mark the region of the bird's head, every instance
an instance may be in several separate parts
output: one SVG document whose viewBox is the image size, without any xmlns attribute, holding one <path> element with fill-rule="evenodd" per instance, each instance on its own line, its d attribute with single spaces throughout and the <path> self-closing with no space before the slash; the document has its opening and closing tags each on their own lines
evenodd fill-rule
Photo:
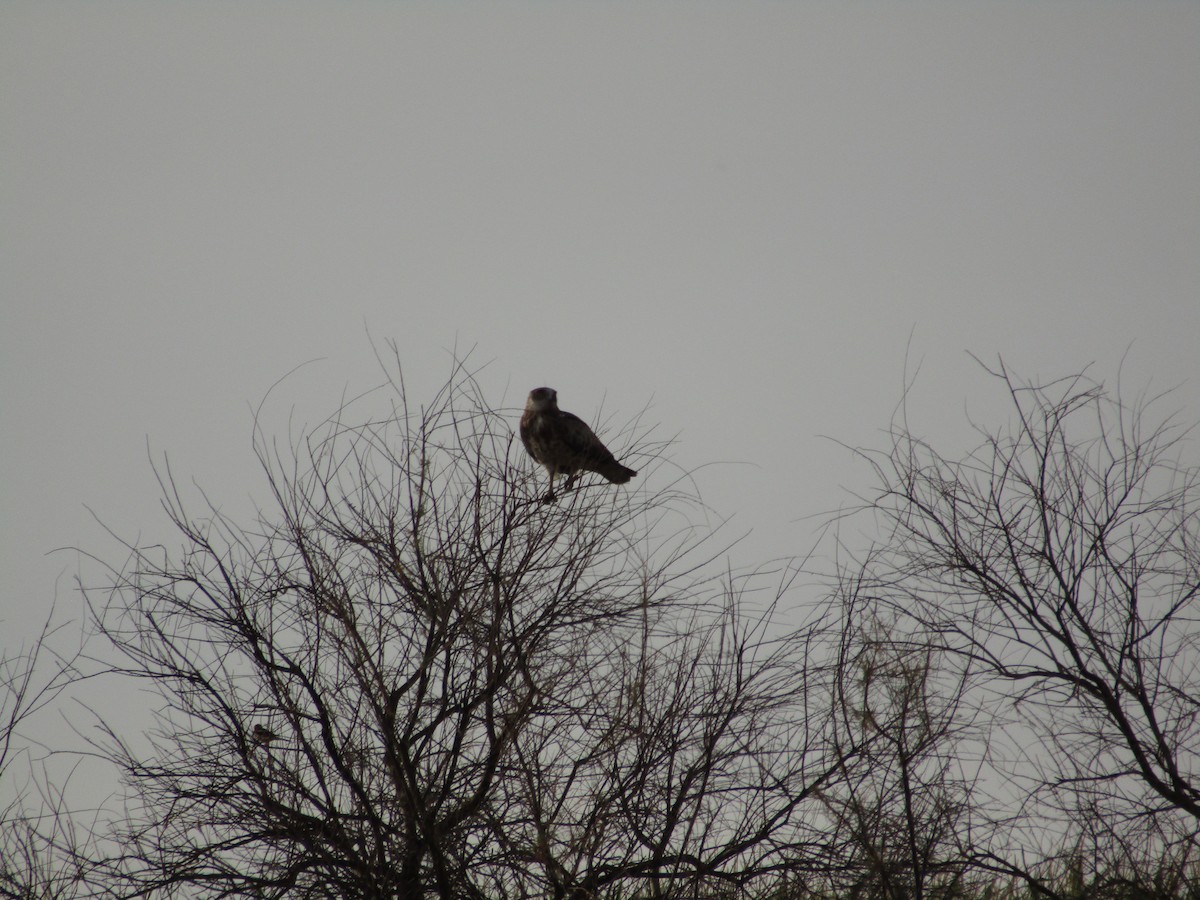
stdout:
<svg viewBox="0 0 1200 900">
<path fill-rule="evenodd" d="M 540 387 L 532 390 L 529 395 L 527 400 L 526 409 L 536 411 L 552 410 L 557 408 L 557 393 L 554 389 L 547 387 Z"/>
</svg>

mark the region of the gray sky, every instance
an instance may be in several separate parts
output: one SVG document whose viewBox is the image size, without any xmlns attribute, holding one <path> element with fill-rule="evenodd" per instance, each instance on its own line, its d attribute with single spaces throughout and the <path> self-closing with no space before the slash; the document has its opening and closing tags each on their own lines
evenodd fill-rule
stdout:
<svg viewBox="0 0 1200 900">
<path fill-rule="evenodd" d="M 1111 380 L 1128 348 L 1123 378 L 1132 387 L 1183 385 L 1171 404 L 1200 419 L 1200 3 L 325 3 L 7 2 L 0 6 L 0 459 L 3 463 L 0 640 L 8 647 L 43 615 L 56 593 L 70 607 L 76 557 L 47 551 L 72 544 L 121 560 L 84 505 L 129 539 L 167 542 L 146 446 L 236 514 L 260 485 L 250 449 L 251 406 L 294 365 L 321 358 L 276 389 L 272 402 L 310 422 L 380 378 L 367 337 L 397 341 L 417 400 L 447 375 L 450 346 L 473 347 L 492 403 L 519 406 L 530 386 L 556 386 L 563 406 L 591 420 L 599 409 L 621 422 L 647 405 L 684 466 L 723 461 L 701 475 L 704 497 L 750 539 L 738 551 L 751 561 L 809 549 L 813 513 L 833 507 L 868 474 L 822 434 L 856 444 L 878 442 L 901 391 L 906 353 L 920 362 L 913 425 L 934 441 L 959 437 L 964 406 L 986 418 L 999 396 L 966 351 L 1048 378 L 1094 362 L 1096 375 Z"/>
</svg>

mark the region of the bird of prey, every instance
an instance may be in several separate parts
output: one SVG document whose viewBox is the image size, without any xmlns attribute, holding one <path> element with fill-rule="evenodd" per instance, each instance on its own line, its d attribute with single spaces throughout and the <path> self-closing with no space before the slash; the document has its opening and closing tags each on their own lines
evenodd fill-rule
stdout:
<svg viewBox="0 0 1200 900">
<path fill-rule="evenodd" d="M 256 723 L 251 732 L 251 740 L 255 746 L 267 746 L 273 741 L 277 740 L 279 736 L 261 723 Z"/>
<path fill-rule="evenodd" d="M 638 473 L 620 464 L 583 420 L 558 408 L 556 391 L 547 387 L 539 387 L 530 392 L 520 423 L 521 440 L 529 454 L 547 469 L 550 479 L 550 487 L 542 502 L 555 501 L 554 482 L 556 475 L 567 475 L 567 480 L 564 489 L 569 489 L 581 471 L 595 472 L 613 483 L 624 484 Z"/>
</svg>

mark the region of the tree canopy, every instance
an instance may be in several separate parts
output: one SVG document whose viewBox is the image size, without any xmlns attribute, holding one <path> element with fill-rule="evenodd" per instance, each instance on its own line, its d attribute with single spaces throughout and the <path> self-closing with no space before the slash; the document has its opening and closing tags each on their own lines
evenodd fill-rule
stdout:
<svg viewBox="0 0 1200 900">
<path fill-rule="evenodd" d="M 0 896 L 626 898 L 757 897 L 1176 896 L 1196 891 L 1200 670 L 1195 646 L 1200 566 L 1196 471 L 1178 460 L 1183 431 L 1081 376 L 1037 386 L 994 371 L 1011 404 L 1011 421 L 979 428 L 980 444 L 963 459 L 946 458 L 898 421 L 884 450 L 861 449 L 877 481 L 853 514 L 876 530 L 870 546 L 852 546 L 843 530 L 832 569 L 808 557 L 737 574 L 665 442 L 637 417 L 604 438 L 642 473 L 628 488 L 588 479 L 544 504 L 535 465 L 514 438 L 515 415 L 490 406 L 476 377 L 461 363 L 439 391 L 417 404 L 393 366 L 386 414 L 351 403 L 283 448 L 260 429 L 254 442 L 268 499 L 252 522 L 238 523 L 213 504 L 192 508 L 168 466 L 157 471 L 176 543 L 129 544 L 108 585 L 88 587 L 95 673 L 154 698 L 152 731 L 132 736 L 104 717 L 90 748 L 122 774 L 123 803 L 80 833 L 65 806 L 39 811 L 21 799 L 5 811 Z M 78 656 L 65 657 L 38 682 L 34 655 L 7 659 L 8 717 L 1 766 L 18 722 L 81 675 Z"/>
</svg>

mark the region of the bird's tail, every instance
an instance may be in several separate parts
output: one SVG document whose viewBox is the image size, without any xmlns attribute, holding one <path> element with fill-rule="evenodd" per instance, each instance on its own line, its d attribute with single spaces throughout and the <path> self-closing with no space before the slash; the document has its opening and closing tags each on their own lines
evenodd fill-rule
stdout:
<svg viewBox="0 0 1200 900">
<path fill-rule="evenodd" d="M 636 471 L 624 466 L 614 460 L 597 469 L 597 472 L 612 483 L 622 484 L 627 483 L 630 479 L 638 474 Z"/>
</svg>

